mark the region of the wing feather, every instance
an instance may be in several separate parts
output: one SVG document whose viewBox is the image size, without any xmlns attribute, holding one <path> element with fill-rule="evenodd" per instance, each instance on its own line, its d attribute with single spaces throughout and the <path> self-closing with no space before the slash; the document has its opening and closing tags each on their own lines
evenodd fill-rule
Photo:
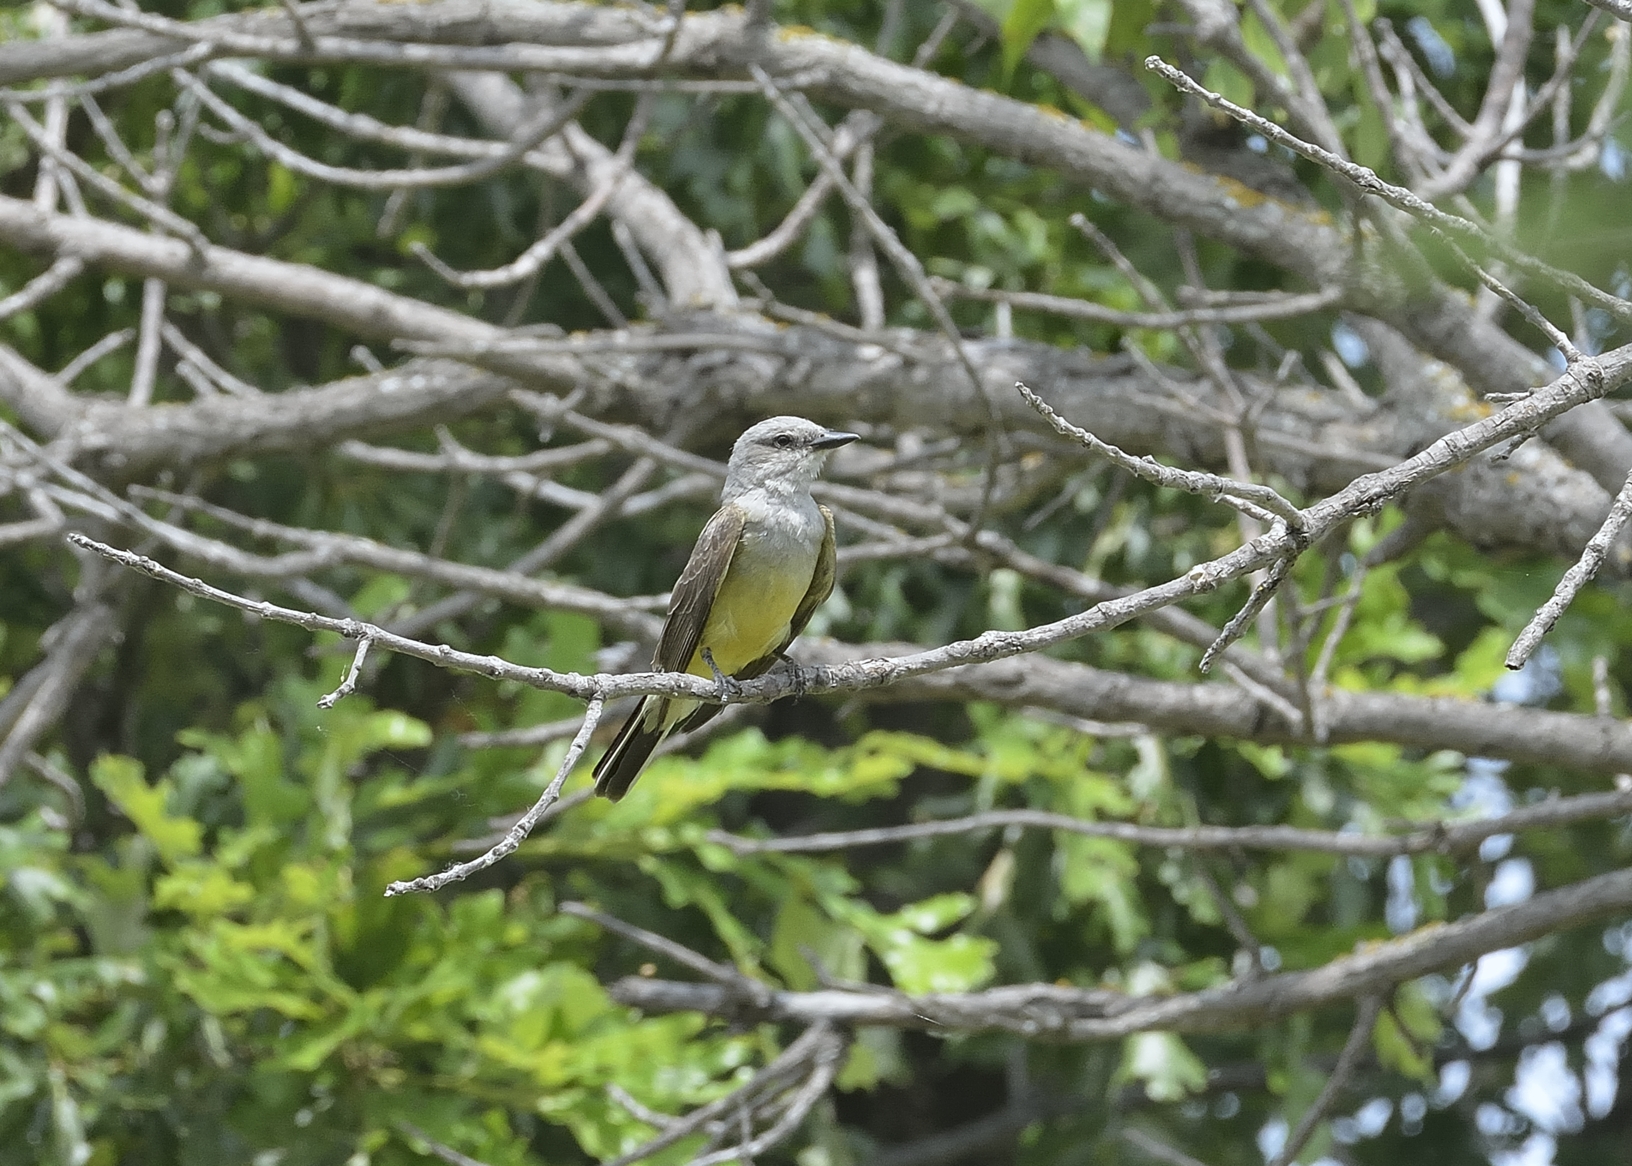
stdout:
<svg viewBox="0 0 1632 1166">
<path fill-rule="evenodd" d="M 651 666 L 657 671 L 685 671 L 696 652 L 721 583 L 725 577 L 745 525 L 746 515 L 740 506 L 728 502 L 720 508 L 705 526 L 698 538 L 687 564 L 673 588 L 668 612 Z"/>
</svg>

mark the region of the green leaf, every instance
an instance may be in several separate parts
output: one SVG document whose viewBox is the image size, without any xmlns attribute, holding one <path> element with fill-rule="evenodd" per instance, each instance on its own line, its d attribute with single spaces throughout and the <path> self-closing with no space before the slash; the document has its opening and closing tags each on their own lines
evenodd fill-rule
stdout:
<svg viewBox="0 0 1632 1166">
<path fill-rule="evenodd" d="M 1180 1100 L 1188 1094 L 1201 1091 L 1207 1085 L 1207 1071 L 1205 1066 L 1179 1037 L 1171 1033 L 1148 1032 L 1133 1035 L 1124 1041 L 1121 1063 L 1117 1075 L 1119 1080 L 1142 1083 L 1147 1096 L 1154 1102 L 1167 1103 Z"/>
<path fill-rule="evenodd" d="M 1243 741 L 1232 743 L 1232 747 L 1266 777 L 1272 780 L 1279 780 L 1292 771 L 1293 761 L 1288 755 L 1286 749 L 1280 746 L 1266 746 Z"/>
<path fill-rule="evenodd" d="M 907 927 L 920 934 L 927 934 L 944 929 L 968 916 L 974 908 L 974 901 L 971 896 L 957 891 L 938 895 L 904 907 L 886 919 L 892 924 Z"/>
<path fill-rule="evenodd" d="M 1244 107 L 1254 107 L 1254 88 L 1251 81 L 1233 66 L 1218 58 L 1211 58 L 1207 66 L 1203 83 L 1205 87 L 1233 102 Z"/>
<path fill-rule="evenodd" d="M 1132 55 L 1146 44 L 1145 30 L 1152 18 L 1154 7 L 1152 0 L 1113 0 L 1108 6 L 1110 10 L 1110 20 L 1104 45 L 1104 51 L 1117 54 L 1126 53 Z"/>
<path fill-rule="evenodd" d="M 813 958 L 830 977 L 860 981 L 866 977 L 862 935 L 854 928 L 835 921 L 802 897 L 794 896 L 786 899 L 777 913 L 768 954 L 770 964 L 790 987 L 800 990 L 815 988 L 818 982 Z"/>
<path fill-rule="evenodd" d="M 412 588 L 410 581 L 401 576 L 382 573 L 367 580 L 351 597 L 351 605 L 361 618 L 373 620 L 381 613 L 402 604 L 410 596 Z"/>
<path fill-rule="evenodd" d="M 1054 0 L 1060 27 L 1075 41 L 1091 61 L 1097 61 L 1101 58 L 1111 31 L 1114 6 L 1112 0 Z"/>
<path fill-rule="evenodd" d="M 1271 71 L 1283 78 L 1289 76 L 1289 70 L 1274 39 L 1254 12 L 1243 13 L 1240 23 L 1242 39 L 1251 55 L 1260 61 Z"/>
<path fill-rule="evenodd" d="M 171 792 L 170 782 L 162 780 L 152 787 L 145 782 L 143 766 L 133 758 L 117 755 L 103 755 L 92 763 L 90 773 L 92 780 L 154 846 L 160 857 L 169 865 L 197 855 L 202 848 L 203 829 L 199 823 L 189 818 L 169 815 L 167 807 Z"/>
<path fill-rule="evenodd" d="M 395 710 L 372 711 L 366 700 L 354 697 L 338 706 L 331 714 L 321 746 L 304 752 L 298 768 L 310 777 L 313 800 L 322 825 L 324 844 L 333 851 L 349 845 L 352 825 L 351 804 L 353 792 L 348 775 L 352 767 L 373 753 L 385 749 L 419 748 L 429 744 L 432 736 L 426 724 Z"/>
<path fill-rule="evenodd" d="M 906 1084 L 911 1078 L 911 1069 L 902 1047 L 901 1034 L 897 1030 L 873 1027 L 863 1027 L 856 1031 L 847 1062 L 836 1079 L 837 1088 L 845 1091 L 870 1089 L 880 1081 L 888 1081 L 895 1084 Z"/>
<path fill-rule="evenodd" d="M 1489 690 L 1498 678 L 1506 673 L 1505 657 L 1513 639 L 1513 634 L 1503 627 L 1491 626 L 1481 630 L 1472 643 L 1457 656 L 1454 668 L 1454 686 L 1445 685 L 1447 691 L 1470 698 L 1475 698 Z"/>
<path fill-rule="evenodd" d="M 566 672 L 575 671 L 593 672 L 594 654 L 601 646 L 600 627 L 593 619 L 575 613 L 549 611 L 535 614 L 524 626 L 512 627 L 499 654 L 516 663 Z M 561 693 L 546 692 L 517 684 L 512 723 L 523 724 L 563 719 L 581 711 L 581 703 Z"/>
<path fill-rule="evenodd" d="M 300 185 L 299 179 L 289 170 L 276 163 L 271 163 L 266 167 L 268 207 L 274 213 L 281 213 L 290 209 L 298 196 Z"/>
<path fill-rule="evenodd" d="M 250 825 L 272 827 L 300 820 L 310 811 L 311 797 L 304 785 L 293 780 L 286 767 L 282 746 L 262 711 L 256 708 L 254 718 L 236 738 L 192 728 L 178 734 L 178 743 L 211 756 L 240 783 L 246 819 Z"/>
<path fill-rule="evenodd" d="M 1100 920 L 1110 932 L 1113 944 L 1119 953 L 1128 954 L 1149 930 L 1136 883 L 1139 865 L 1130 848 L 1118 841 L 1057 831 L 1055 838 L 1055 870 L 1064 903 L 1077 904 L 1094 903 L 1100 908 Z"/>
<path fill-rule="evenodd" d="M 174 909 L 196 916 L 209 917 L 228 914 L 252 902 L 257 892 L 252 885 L 235 880 L 223 867 L 208 863 L 185 863 L 171 874 L 160 877 L 155 884 L 154 905 L 159 908 Z"/>
<path fill-rule="evenodd" d="M 1016 570 L 1008 568 L 996 568 L 989 572 L 986 581 L 988 589 L 988 609 L 991 626 L 998 629 L 1014 631 L 1028 627 L 1021 601 L 1023 578 Z"/>
<path fill-rule="evenodd" d="M 1000 36 L 1002 47 L 1003 74 L 1006 80 L 1011 78 L 1016 67 L 1038 35 L 1053 24 L 1055 17 L 1055 0 L 1014 0 L 1002 22 Z"/>
<path fill-rule="evenodd" d="M 896 986 L 908 994 L 965 992 L 973 990 L 989 982 L 995 972 L 994 958 L 999 947 L 994 939 L 957 933 L 944 940 L 934 940 L 908 934 L 893 936 L 879 947 L 878 953 Z"/>
<path fill-rule="evenodd" d="M 1314 873 L 1295 857 L 1273 864 L 1267 871 L 1255 920 L 1266 935 L 1279 936 L 1298 929 L 1319 895 L 1321 888 L 1316 882 Z"/>
<path fill-rule="evenodd" d="M 1432 1085 L 1438 1077 L 1432 1053 L 1442 1027 L 1440 1015 L 1416 983 L 1402 985 L 1393 998 L 1393 1007 L 1380 1013 L 1373 1031 L 1373 1042 L 1380 1064 L 1427 1085 Z"/>
<path fill-rule="evenodd" d="M 1444 654 L 1444 643 L 1423 628 L 1411 615 L 1411 596 L 1399 579 L 1401 564 L 1389 564 L 1373 571 L 1366 577 L 1349 632 L 1340 646 L 1336 658 L 1341 664 L 1354 665 L 1375 660 L 1391 660 L 1409 665 L 1437 659 Z"/>
<path fill-rule="evenodd" d="M 642 860 L 641 867 L 644 872 L 657 879 L 662 888 L 665 901 L 671 907 L 696 906 L 706 914 L 720 939 L 726 944 L 739 967 L 750 974 L 757 971 L 762 941 L 732 913 L 731 907 L 719 884 L 711 876 L 678 863 L 653 858 Z"/>
<path fill-rule="evenodd" d="M 879 914 L 865 904 L 851 900 L 831 900 L 828 907 L 837 917 L 857 926 L 888 971 L 897 987 L 908 993 L 968 991 L 989 981 L 995 973 L 996 942 L 988 938 L 959 934 L 938 940 L 925 937 L 931 932 L 942 930 L 966 918 L 977 906 L 974 897 L 963 893 L 949 893 L 931 897 L 888 915 Z"/>
<path fill-rule="evenodd" d="M 1355 161 L 1373 170 L 1386 173 L 1390 159 L 1390 141 L 1387 127 L 1380 112 L 1370 100 L 1369 95 L 1357 97 L 1355 105 L 1357 112 L 1352 136 Z M 1362 84 L 1357 78 L 1356 87 Z"/>
</svg>

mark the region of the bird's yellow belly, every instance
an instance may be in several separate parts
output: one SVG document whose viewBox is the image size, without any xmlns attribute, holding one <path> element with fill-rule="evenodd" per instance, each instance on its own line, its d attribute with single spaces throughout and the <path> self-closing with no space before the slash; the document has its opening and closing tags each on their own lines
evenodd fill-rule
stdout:
<svg viewBox="0 0 1632 1166">
<path fill-rule="evenodd" d="M 733 564 L 717 592 L 697 650 L 686 671 L 706 678 L 713 675 L 701 655 L 702 648 L 709 648 L 721 672 L 732 676 L 748 664 L 783 646 L 788 635 L 790 622 L 809 588 L 814 572 L 814 555 L 809 562 L 795 561 L 778 565 L 779 569 L 746 571 Z"/>
</svg>

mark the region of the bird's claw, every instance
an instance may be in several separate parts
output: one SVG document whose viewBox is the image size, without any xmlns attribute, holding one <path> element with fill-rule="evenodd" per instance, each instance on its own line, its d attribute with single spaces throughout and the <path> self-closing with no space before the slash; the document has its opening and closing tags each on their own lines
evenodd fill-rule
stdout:
<svg viewBox="0 0 1632 1166">
<path fill-rule="evenodd" d="M 726 703 L 740 696 L 742 687 L 736 680 L 724 674 L 715 662 L 711 649 L 704 647 L 701 651 L 701 657 L 710 669 L 717 687 L 717 693 L 721 704 Z"/>
<path fill-rule="evenodd" d="M 809 678 L 806 669 L 790 658 L 784 656 L 783 661 L 787 668 L 795 699 L 801 698 L 808 694 Z"/>
</svg>

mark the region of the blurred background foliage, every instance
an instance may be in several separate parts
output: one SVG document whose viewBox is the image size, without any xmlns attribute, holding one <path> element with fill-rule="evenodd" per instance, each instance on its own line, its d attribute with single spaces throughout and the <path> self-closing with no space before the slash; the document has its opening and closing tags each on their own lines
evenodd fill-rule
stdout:
<svg viewBox="0 0 1632 1166">
<path fill-rule="evenodd" d="M 0 1160 L 104 1166 L 120 1163 L 391 1164 L 427 1161 L 426 1135 L 492 1166 L 608 1160 L 651 1134 L 605 1088 L 673 1113 L 722 1095 L 778 1049 L 786 1033 L 628 1012 L 601 987 L 621 974 L 678 971 L 554 907 L 577 898 L 774 982 L 808 989 L 820 974 L 938 992 L 1033 980 L 1155 991 L 1203 988 L 1229 978 L 1236 946 L 1206 885 L 1218 881 L 1280 967 L 1308 967 L 1400 930 L 1478 909 L 1506 879 L 1553 887 L 1632 858 L 1623 823 L 1527 835 L 1463 864 L 1431 855 L 1387 864 L 1276 852 L 1202 859 L 1099 839 L 1020 832 L 939 839 L 833 856 L 735 855 L 709 833 L 796 834 L 1016 807 L 1157 822 L 1370 828 L 1596 788 L 1598 778 L 1541 767 L 1497 768 L 1375 744 L 1280 749 L 1204 739 L 1099 736 L 1001 708 L 804 700 L 772 707 L 757 725 L 655 763 L 624 803 L 581 803 L 492 871 L 430 898 L 382 899 L 385 883 L 437 869 L 534 799 L 566 748 L 461 750 L 454 735 L 565 718 L 574 702 L 392 658 L 331 712 L 314 705 L 342 674 L 349 647 L 216 609 L 142 578 L 121 596 L 126 635 L 94 668 L 48 754 L 75 792 L 20 775 L 0 791 Z M 1006 1038 L 865 1032 L 801 1138 L 762 1161 L 845 1166 L 991 1112 L 1029 1088 L 1066 1101 L 987 1161 L 1041 1166 L 1145 1160 L 1116 1134 L 1135 1123 L 1215 1166 L 1247 1166 L 1317 1092 L 1351 1020 L 1330 1010 L 1252 1032 L 1186 1039 L 1151 1033 L 1115 1047 L 1028 1047 Z M 1465 997 L 1438 978 L 1405 989 L 1377 1026 L 1373 1057 L 1303 1161 L 1534 1162 L 1539 1133 L 1559 1163 L 1632 1163 L 1631 1083 L 1611 1020 L 1631 996 L 1632 926 L 1568 933 L 1537 947 L 1506 982 Z M 453 292 L 408 252 L 416 241 L 462 269 L 502 264 L 574 205 L 570 193 L 521 171 L 468 188 L 417 193 L 382 236 L 385 196 L 324 188 L 231 141 L 198 140 L 180 171 L 172 204 L 224 245 L 316 265 L 501 322 L 595 328 L 601 320 L 557 267 L 515 291 Z M 1162 286 L 1183 280 L 1165 225 L 965 143 L 885 130 L 877 145 L 878 204 L 933 273 L 992 287 L 1052 291 L 1134 309 L 1139 298 L 1066 221 L 1083 210 Z M 1491 556 L 1439 535 L 1403 563 L 1373 572 L 1332 674 L 1341 687 L 1491 697 L 1505 646 L 1556 581 L 1559 563 Z M 186 485 L 240 512 L 420 548 L 440 537 L 448 558 L 497 566 L 537 544 L 565 513 L 487 481 L 402 476 L 318 450 L 233 461 Z M 691 216 L 740 247 L 776 224 L 815 173 L 803 147 L 756 96 L 662 97 L 638 162 Z M 1029 551 L 1133 585 L 1167 578 L 1231 545 L 1235 528 L 1205 503 L 1085 466 L 1060 469 L 1046 495 L 993 521 Z M 1108 117 L 1023 60 L 1031 36 L 1056 29 L 1108 64 L 1177 51 L 1145 0 L 983 0 L 1000 32 L 952 36 L 935 69 L 1108 127 Z M 1066 615 L 1063 600 L 1003 571 L 979 579 L 926 561 L 857 566 L 819 621 L 831 635 L 934 642 Z M 352 338 L 314 322 L 178 292 L 170 319 L 229 371 L 269 392 L 353 374 Z M 1611 141 L 1600 166 L 1557 182 L 1528 176 L 1520 234 L 1538 253 L 1613 288 L 1632 250 L 1624 145 Z M 1576 602 L 1536 667 L 1494 696 L 1590 712 L 1592 658 L 1609 655 L 1618 711 L 1631 628 L 1625 585 L 1605 580 Z M 659 594 L 671 584 L 708 509 L 700 503 L 607 524 L 556 567 L 558 576 L 619 594 Z M 54 548 L 0 550 L 0 695 L 36 660 L 42 636 L 71 605 L 75 565 Z M 138 317 L 140 281 L 88 274 L 41 309 L 9 320 L 8 342 L 48 370 Z M 585 617 L 493 607 L 433 635 L 516 661 L 591 671 L 609 636 Z M 1491 47 L 1472 3 L 1380 3 L 1464 115 L 1483 93 Z M 758 273 L 786 302 L 849 319 L 848 217 L 833 199 L 798 246 Z M 941 9 L 851 0 L 776 0 L 774 17 L 910 59 Z M 275 66 L 267 74 L 393 124 L 417 120 L 427 87 L 405 72 Z M 1390 170 L 1333 1 L 1309 55 L 1357 160 Z M 1060 650 L 1063 656 L 1158 678 L 1194 679 L 1195 651 L 1134 625 Z M 307 155 L 355 167 L 401 165 L 393 151 L 344 141 L 245 92 L 235 105 Z M 337 568 L 323 578 L 366 618 L 425 605 L 423 584 Z M 106 95 L 103 107 L 140 155 L 174 92 L 160 77 Z M 576 244 L 625 313 L 640 315 L 638 288 L 603 223 Z M 499 414 L 454 424 L 460 443 L 498 455 L 537 448 L 533 424 Z M 1110 352 L 1120 330 L 1018 312 L 1014 334 Z M 1280 286 L 1264 264 L 1201 241 L 1209 285 L 1242 290 Z M 0 191 L 28 198 L 34 164 L 18 127 L 0 122 Z M 1184 131 L 1174 94 L 1135 68 L 1150 106 L 1144 125 L 1169 154 Z M 129 347 L 87 370 L 78 391 L 122 395 L 133 371 Z M 591 100 L 582 124 L 615 146 L 632 104 L 627 94 Z M 565 485 L 597 492 L 626 467 L 615 459 L 569 470 Z M 1265 339 L 1239 332 L 1229 354 L 1239 368 L 1275 367 Z M 885 274 L 892 324 L 927 325 L 915 300 Z M 1250 81 L 1212 60 L 1207 84 L 1253 105 Z M 167 0 L 148 9 L 191 20 L 240 6 Z M 35 272 L 30 260 L 0 252 L 0 285 L 15 290 Z M 1393 512 L 1355 524 L 1349 555 L 1400 521 Z M 1576 3 L 1541 0 L 1538 27 L 1579 21 Z M 34 36 L 27 7 L 0 12 L 0 36 Z M 1154 359 L 1180 357 L 1171 334 L 1134 333 Z M 1274 344 L 1305 345 L 1304 320 L 1264 326 Z M 1226 591 L 1195 608 L 1221 624 L 1241 597 Z M 995 327 L 990 306 L 955 306 L 971 332 Z M 1313 600 L 1326 562 L 1309 555 L 1297 584 Z M 90 125 L 75 117 L 70 144 L 96 158 Z M 1592 78 L 1608 50 L 1594 37 L 1579 73 Z M 157 399 L 188 399 L 186 385 L 166 372 Z M 1328 200 L 1321 176 L 1274 158 Z M 476 134 L 456 102 L 443 124 Z M 1555 1114 L 1524 1092 L 1554 1088 Z"/>
</svg>

